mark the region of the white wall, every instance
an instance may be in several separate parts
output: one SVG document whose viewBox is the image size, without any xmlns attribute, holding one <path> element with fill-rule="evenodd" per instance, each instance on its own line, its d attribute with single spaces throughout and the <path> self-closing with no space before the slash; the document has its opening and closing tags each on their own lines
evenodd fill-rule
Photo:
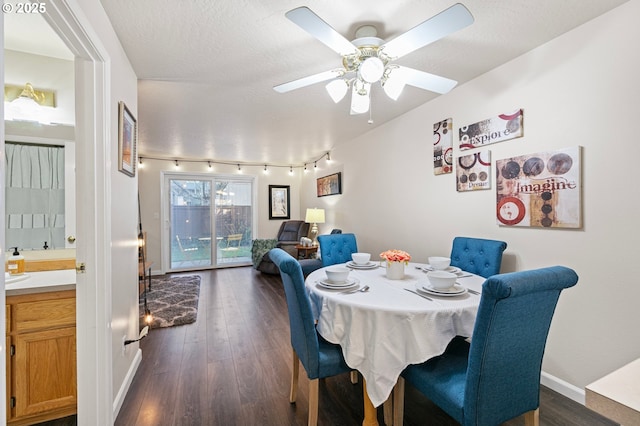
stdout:
<svg viewBox="0 0 640 426">
<path fill-rule="evenodd" d="M 152 274 L 162 273 L 161 268 L 161 216 L 162 207 L 161 202 L 161 171 L 184 173 L 214 173 L 231 175 L 237 173 L 237 166 L 233 165 L 217 164 L 210 170 L 206 162 L 179 162 L 180 168 L 176 169 L 172 161 L 143 158 L 143 166 L 140 170 L 139 177 L 142 223 L 143 229 L 147 234 L 147 257 L 154 262 L 152 269 Z M 290 201 L 291 205 L 290 214 L 292 220 L 304 219 L 304 211 L 300 211 L 300 185 L 302 172 L 300 168 L 294 168 L 294 173 L 290 176 L 288 167 L 270 167 L 267 174 L 263 173 L 263 166 L 242 166 L 243 176 L 256 176 L 258 204 L 258 216 L 257 231 L 254 238 L 275 238 L 282 220 L 269 220 L 269 185 L 290 185 Z"/>
<path fill-rule="evenodd" d="M 635 162 L 640 156 L 635 126 L 640 112 L 639 100 L 640 56 L 631 41 L 640 39 L 640 30 L 634 19 L 640 15 L 640 0 L 634 0 L 460 87 L 355 140 L 340 144 L 330 153 L 336 164 L 319 163 L 320 171 L 303 179 L 302 208 L 320 206 L 327 208 L 327 229 L 338 227 L 357 234 L 359 249 L 376 255 L 387 248 L 407 249 L 417 261 L 426 261 L 427 256 L 449 254 L 453 237 L 460 235 L 497 239 L 508 242 L 502 269 L 506 272 L 561 264 L 575 269 L 580 277 L 579 285 L 562 293 L 550 332 L 543 368 L 546 373 L 579 388 L 640 356 L 638 333 L 640 292 L 635 265 L 638 252 L 640 199 L 635 183 Z M 434 176 L 432 162 L 432 123 L 453 117 L 455 146 L 458 127 L 519 108 L 524 108 L 524 138 L 489 145 L 494 168 L 496 159 L 575 146 L 583 146 L 583 197 L 584 227 L 580 230 L 510 228 L 496 225 L 495 176 L 491 190 L 457 193 L 454 174 Z M 315 177 L 343 170 L 343 195 L 315 198 Z"/>
</svg>

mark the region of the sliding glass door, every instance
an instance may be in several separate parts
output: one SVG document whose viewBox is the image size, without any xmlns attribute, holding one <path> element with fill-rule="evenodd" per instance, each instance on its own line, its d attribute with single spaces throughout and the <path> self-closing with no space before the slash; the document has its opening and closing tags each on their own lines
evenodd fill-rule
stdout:
<svg viewBox="0 0 640 426">
<path fill-rule="evenodd" d="M 166 200 L 165 221 L 165 269 L 170 271 L 204 269 L 225 266 L 234 266 L 251 263 L 251 243 L 254 232 L 254 181 L 252 177 L 216 175 L 203 175 L 168 173 L 164 177 L 165 196 Z"/>
</svg>

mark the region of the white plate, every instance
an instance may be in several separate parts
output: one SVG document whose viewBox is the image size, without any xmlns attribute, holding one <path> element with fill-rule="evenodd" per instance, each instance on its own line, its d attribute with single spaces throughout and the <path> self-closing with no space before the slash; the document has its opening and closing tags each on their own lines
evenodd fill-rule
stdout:
<svg viewBox="0 0 640 426">
<path fill-rule="evenodd" d="M 447 272 L 456 273 L 457 274 L 461 272 L 461 269 L 457 267 L 450 266 L 443 270 L 443 271 Z M 422 269 L 423 271 L 428 272 L 435 271 L 436 269 L 427 264 Z"/>
<path fill-rule="evenodd" d="M 355 284 L 359 283 L 358 279 L 349 277 L 346 281 L 342 282 L 334 282 L 330 280 L 326 279 L 324 279 L 318 280 L 318 283 L 325 288 L 342 289 L 353 286 Z"/>
<path fill-rule="evenodd" d="M 327 283 L 326 280 L 319 280 L 317 283 L 318 286 L 324 289 L 330 290 L 343 291 L 349 290 L 353 289 L 358 288 L 359 284 L 360 284 L 358 280 L 351 282 L 351 284 L 345 286 L 341 286 L 337 287 Z"/>
<path fill-rule="evenodd" d="M 378 267 L 379 265 L 378 264 L 373 262 L 369 262 L 366 264 L 356 264 L 356 263 L 352 261 L 348 261 L 347 263 L 346 261 L 346 266 L 351 268 L 358 269 L 373 269 Z"/>
<path fill-rule="evenodd" d="M 434 289 L 429 286 L 422 286 L 420 285 L 416 286 L 417 290 L 430 295 L 443 296 L 447 297 L 452 296 L 456 296 L 464 294 L 468 291 L 466 288 L 456 283 L 451 289 L 445 290 L 438 290 Z"/>
</svg>

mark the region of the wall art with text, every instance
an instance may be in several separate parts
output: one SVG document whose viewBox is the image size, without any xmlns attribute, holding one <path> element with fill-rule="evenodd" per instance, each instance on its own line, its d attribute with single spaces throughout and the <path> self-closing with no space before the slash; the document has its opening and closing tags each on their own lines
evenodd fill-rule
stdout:
<svg viewBox="0 0 640 426">
<path fill-rule="evenodd" d="M 520 109 L 509 113 L 503 114 L 472 124 L 459 128 L 459 149 L 463 150 L 481 147 L 486 145 L 521 137 L 523 136 L 523 110 Z"/>
<path fill-rule="evenodd" d="M 554 151 L 544 152 L 497 160 L 496 165 L 497 179 L 496 183 L 497 199 L 496 213 L 498 225 L 511 226 L 549 228 L 582 228 L 581 181 L 581 147 L 573 147 Z"/>
</svg>

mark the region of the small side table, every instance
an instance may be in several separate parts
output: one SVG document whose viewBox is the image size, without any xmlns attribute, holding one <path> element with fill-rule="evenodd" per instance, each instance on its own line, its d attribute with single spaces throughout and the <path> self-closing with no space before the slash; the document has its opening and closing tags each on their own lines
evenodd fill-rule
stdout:
<svg viewBox="0 0 640 426">
<path fill-rule="evenodd" d="M 318 248 L 318 246 L 308 246 L 296 245 L 295 247 L 297 250 L 297 255 L 298 259 L 309 259 L 311 255 L 317 252 Z"/>
</svg>

